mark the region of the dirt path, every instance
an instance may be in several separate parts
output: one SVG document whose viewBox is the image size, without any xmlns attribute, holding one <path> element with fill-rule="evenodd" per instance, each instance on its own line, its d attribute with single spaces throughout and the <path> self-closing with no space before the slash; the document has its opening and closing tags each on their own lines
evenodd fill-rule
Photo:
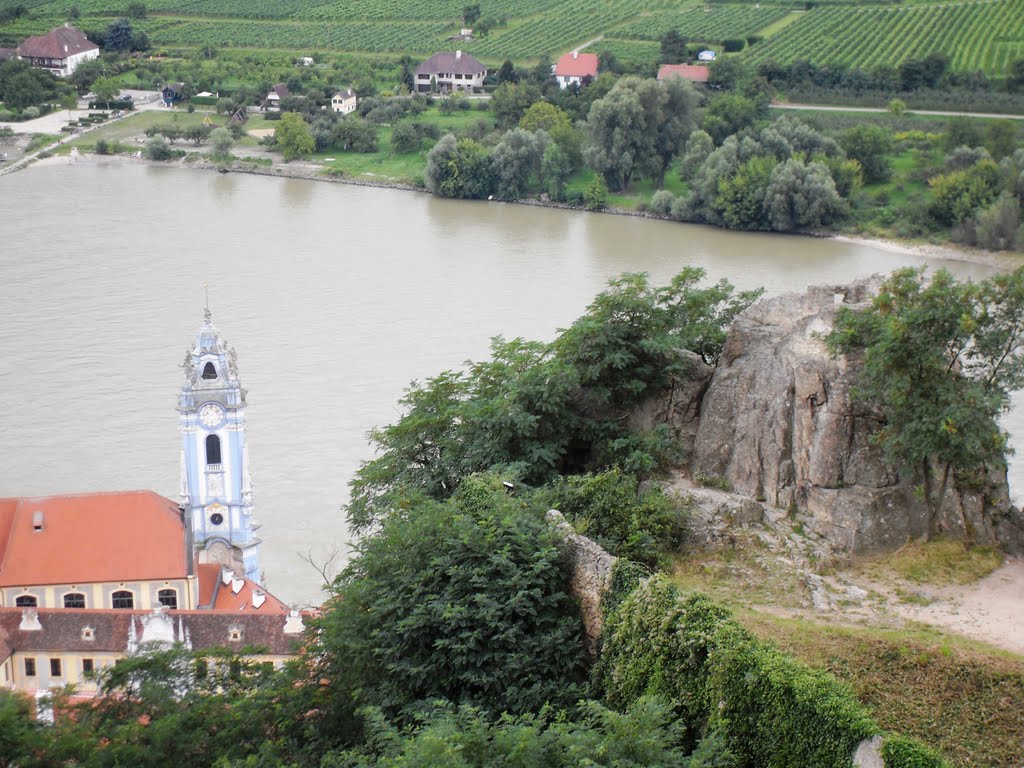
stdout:
<svg viewBox="0 0 1024 768">
<path fill-rule="evenodd" d="M 930 624 L 970 638 L 983 641 L 1014 652 L 1024 654 L 1024 560 L 1008 560 L 1003 566 L 982 580 L 970 585 L 933 588 L 926 590 L 934 602 L 928 605 L 917 605 L 896 601 L 890 603 L 890 610 L 905 619 Z"/>
</svg>

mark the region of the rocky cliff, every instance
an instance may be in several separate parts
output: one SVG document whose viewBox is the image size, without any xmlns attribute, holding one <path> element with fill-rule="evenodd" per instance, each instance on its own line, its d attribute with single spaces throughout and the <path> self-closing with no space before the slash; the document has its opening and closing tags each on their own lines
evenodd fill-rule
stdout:
<svg viewBox="0 0 1024 768">
<path fill-rule="evenodd" d="M 849 392 L 859 367 L 856 359 L 830 356 L 822 338 L 831 330 L 837 307 L 868 301 L 875 282 L 863 281 L 851 285 L 814 287 L 802 294 L 788 294 L 758 301 L 738 317 L 730 331 L 718 366 L 707 382 L 707 371 L 696 367 L 694 378 L 663 397 L 661 409 L 653 403 L 642 410 L 644 423 L 657 413 L 669 421 L 689 454 L 689 469 L 693 478 L 713 478 L 749 499 L 801 516 L 806 527 L 824 537 L 838 554 L 892 550 L 928 532 L 928 511 L 911 483 L 885 462 L 870 440 L 878 419 L 851 405 Z M 1009 502 L 1005 471 L 995 471 L 985 488 L 950 488 L 941 507 L 941 528 L 952 535 L 963 536 L 965 519 L 977 541 L 1001 544 L 1013 552 L 1024 552 L 1024 520 Z"/>
</svg>

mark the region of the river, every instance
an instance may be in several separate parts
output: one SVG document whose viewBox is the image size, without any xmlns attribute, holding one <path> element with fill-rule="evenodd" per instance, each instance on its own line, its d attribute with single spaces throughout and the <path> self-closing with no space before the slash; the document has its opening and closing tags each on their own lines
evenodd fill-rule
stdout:
<svg viewBox="0 0 1024 768">
<path fill-rule="evenodd" d="M 353 472 L 371 453 L 365 433 L 398 417 L 396 402 L 409 382 L 487 355 L 490 336 L 549 339 L 575 319 L 611 276 L 643 270 L 662 283 L 687 263 L 705 268 L 710 279 L 726 278 L 742 289 L 763 286 L 772 294 L 923 263 L 925 259 L 861 244 L 788 236 L 735 233 L 668 222 L 495 203 L 445 201 L 414 192 L 120 163 L 83 162 L 73 165 L 37 167 L 0 178 L 0 437 L 0 497 L 148 488 L 177 499 L 180 443 L 174 402 L 181 383 L 180 361 L 201 325 L 206 281 L 215 325 L 238 353 L 240 379 L 248 391 L 248 440 L 268 588 L 287 602 L 317 604 L 322 598 L 319 574 L 303 557 L 322 563 L 337 550 L 337 566 L 348 553 L 342 507 Z M 931 260 L 961 275 L 985 276 L 989 267 Z M 1016 411 L 1007 422 L 1012 432 L 1024 434 L 1024 423 Z M 1017 488 L 1024 469 L 1015 463 L 1011 478 Z"/>
</svg>

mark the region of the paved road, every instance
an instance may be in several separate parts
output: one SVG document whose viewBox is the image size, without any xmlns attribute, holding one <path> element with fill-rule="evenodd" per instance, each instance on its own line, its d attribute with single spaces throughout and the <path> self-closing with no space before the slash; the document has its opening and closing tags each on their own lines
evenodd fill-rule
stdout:
<svg viewBox="0 0 1024 768">
<path fill-rule="evenodd" d="M 0 168 L 0 176 L 25 166 L 43 152 L 54 149 L 65 141 L 78 138 L 95 129 L 138 112 L 165 108 L 155 92 L 129 91 L 135 99 L 135 110 L 123 113 L 120 118 L 111 118 L 103 123 L 79 130 L 73 134 L 61 135 L 60 139 L 46 146 L 40 148 L 5 167 Z M 61 127 L 68 123 L 68 110 L 59 110 L 39 118 L 19 123 L 4 123 L 3 125 L 10 126 L 15 133 L 28 134 L 61 134 Z M 89 109 L 70 110 L 74 119 L 89 113 Z"/>
<path fill-rule="evenodd" d="M 890 111 L 885 108 L 833 106 L 806 104 L 780 103 L 772 102 L 771 107 L 776 109 L 845 112 L 878 113 L 884 113 Z M 907 113 L 923 115 L 952 117 L 963 116 L 979 118 L 1024 120 L 1024 115 L 989 113 L 981 113 L 950 111 L 942 111 L 907 109 Z"/>
</svg>

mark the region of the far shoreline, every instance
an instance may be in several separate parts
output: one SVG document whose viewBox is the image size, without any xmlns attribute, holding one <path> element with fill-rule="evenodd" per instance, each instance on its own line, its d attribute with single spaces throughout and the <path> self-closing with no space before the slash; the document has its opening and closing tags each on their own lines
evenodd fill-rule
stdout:
<svg viewBox="0 0 1024 768">
<path fill-rule="evenodd" d="M 326 174 L 322 167 L 302 160 L 268 166 L 246 164 L 243 158 L 238 158 L 229 166 L 221 166 L 205 158 L 187 163 L 184 158 L 174 161 L 156 161 L 121 155 L 97 155 L 90 153 L 81 153 L 76 157 L 57 155 L 33 160 L 19 170 L 25 170 L 33 166 L 71 165 L 79 163 L 144 164 L 156 167 L 171 167 L 225 173 L 234 173 L 398 190 L 430 194 L 426 189 L 407 183 L 383 178 L 379 181 Z M 952 243 L 941 244 L 925 243 L 888 238 L 876 238 L 832 232 L 824 233 L 805 232 L 789 233 L 759 232 L 758 234 L 782 234 L 834 240 L 838 242 L 865 246 L 896 254 L 910 255 L 930 260 L 956 261 L 1008 271 L 1024 265 L 1024 252 L 995 252 L 976 249 Z M 651 219 L 681 224 L 700 224 L 696 222 L 682 222 L 650 212 L 610 207 L 595 211 L 562 203 L 526 198 L 501 203 Z"/>
</svg>

